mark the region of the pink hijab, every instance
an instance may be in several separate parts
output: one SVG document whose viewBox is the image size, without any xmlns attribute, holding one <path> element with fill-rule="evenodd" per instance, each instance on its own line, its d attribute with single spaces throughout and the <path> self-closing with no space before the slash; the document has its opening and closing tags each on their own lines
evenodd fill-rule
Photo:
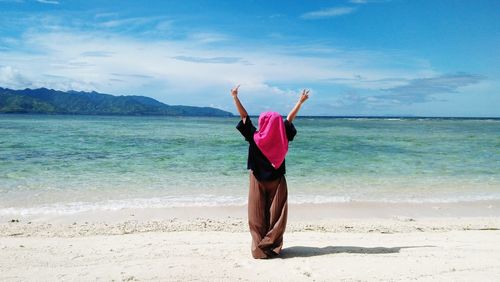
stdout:
<svg viewBox="0 0 500 282">
<path fill-rule="evenodd" d="M 263 112 L 259 117 L 258 124 L 260 129 L 254 133 L 254 140 L 259 149 L 260 149 L 266 158 L 271 162 L 272 166 L 276 169 L 280 167 L 284 160 L 288 150 L 288 141 L 282 116 L 276 112 Z"/>
</svg>

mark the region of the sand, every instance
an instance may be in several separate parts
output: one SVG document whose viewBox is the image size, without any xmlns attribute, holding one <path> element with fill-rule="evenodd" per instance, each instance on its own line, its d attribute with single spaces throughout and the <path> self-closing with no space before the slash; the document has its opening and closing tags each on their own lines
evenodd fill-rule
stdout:
<svg viewBox="0 0 500 282">
<path fill-rule="evenodd" d="M 284 238 L 284 248 L 279 258 L 255 261 L 250 254 L 250 235 L 246 228 L 245 207 L 215 208 L 189 208 L 106 211 L 68 215 L 0 216 L 0 281 L 259 281 L 500 281 L 500 217 L 498 213 L 498 203 L 471 203 L 450 205 L 421 205 L 401 207 L 395 212 L 395 206 L 374 207 L 367 205 L 345 207 L 352 214 L 332 214 L 333 206 L 290 206 L 291 215 Z"/>
</svg>

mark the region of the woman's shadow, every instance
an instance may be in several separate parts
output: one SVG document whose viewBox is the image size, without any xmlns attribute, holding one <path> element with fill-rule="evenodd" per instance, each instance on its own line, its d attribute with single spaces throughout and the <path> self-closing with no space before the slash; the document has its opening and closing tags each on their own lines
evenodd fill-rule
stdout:
<svg viewBox="0 0 500 282">
<path fill-rule="evenodd" d="M 323 255 L 343 253 L 364 254 L 378 254 L 399 253 L 401 249 L 410 248 L 436 247 L 431 245 L 425 245 L 421 246 L 411 246 L 389 247 L 370 247 L 348 246 L 329 246 L 320 248 L 316 247 L 296 246 L 285 248 L 281 251 L 279 258 L 284 258 L 282 259 L 297 257 L 304 257 L 319 256 Z"/>
</svg>

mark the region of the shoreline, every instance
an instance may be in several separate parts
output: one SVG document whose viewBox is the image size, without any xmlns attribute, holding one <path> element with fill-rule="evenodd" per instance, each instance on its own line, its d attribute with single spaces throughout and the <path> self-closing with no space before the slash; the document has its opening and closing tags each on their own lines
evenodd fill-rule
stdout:
<svg viewBox="0 0 500 282">
<path fill-rule="evenodd" d="M 382 233 L 431 232 L 438 232 L 456 230 L 500 230 L 500 202 L 492 201 L 480 201 L 480 202 L 416 204 L 358 203 L 320 204 L 301 204 L 289 205 L 287 232 L 305 232 L 309 231 L 328 232 L 359 232 L 363 233 L 376 232 Z M 247 205 L 243 206 L 166 208 L 134 209 L 124 209 L 113 211 L 94 211 L 60 215 L 54 214 L 30 216 L 6 215 L 0 216 L 0 237 L 28 237 L 32 236 L 51 237 L 73 237 L 99 235 L 114 235 L 153 232 L 169 232 L 188 231 L 205 232 L 210 231 L 247 232 Z"/>
<path fill-rule="evenodd" d="M 365 218 L 369 217 L 380 218 L 405 217 L 483 217 L 500 216 L 500 200 L 477 200 L 479 201 L 443 202 L 412 203 L 408 202 L 395 203 L 368 201 L 357 201 L 333 203 L 295 204 L 289 204 L 289 218 L 296 220 L 313 220 L 327 218 Z M 202 206 L 168 207 L 148 208 L 130 208 L 94 210 L 70 213 L 64 212 L 51 212 L 25 215 L 17 213 L 7 214 L 0 214 L 0 223 L 13 219 L 20 219 L 33 222 L 56 221 L 67 222 L 78 219 L 89 221 L 104 219 L 111 222 L 130 218 L 131 215 L 136 219 L 168 219 L 173 217 L 187 219 L 201 216 L 209 218 L 223 218 L 229 215 L 235 217 L 246 217 L 247 209 L 246 205 Z"/>
</svg>

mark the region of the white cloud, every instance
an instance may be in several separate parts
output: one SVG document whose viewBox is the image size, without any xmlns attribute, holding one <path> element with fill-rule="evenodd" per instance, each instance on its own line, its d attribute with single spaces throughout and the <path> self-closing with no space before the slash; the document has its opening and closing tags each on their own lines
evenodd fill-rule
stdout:
<svg viewBox="0 0 500 282">
<path fill-rule="evenodd" d="M 27 87 L 31 85 L 30 84 L 29 80 L 22 75 L 19 71 L 18 69 L 14 68 L 11 66 L 1 66 L 0 64 L 0 87 L 21 88 Z"/>
<path fill-rule="evenodd" d="M 212 63 L 212 64 L 216 63 L 223 64 L 229 64 L 245 62 L 242 58 L 236 57 L 211 57 L 207 58 L 201 57 L 178 56 L 176 56 L 172 57 L 172 58 L 183 61 L 197 63 Z"/>
<path fill-rule="evenodd" d="M 129 28 L 137 26 L 141 26 L 150 23 L 155 22 L 159 19 L 156 17 L 133 17 L 133 18 L 111 19 L 104 21 L 99 23 L 100 26 L 107 28 L 127 27 Z"/>
<path fill-rule="evenodd" d="M 97 19 L 108 18 L 114 18 L 118 16 L 118 13 L 114 12 L 101 12 L 103 13 L 98 13 L 93 16 Z"/>
<path fill-rule="evenodd" d="M 356 11 L 356 7 L 332 7 L 334 8 L 329 8 L 316 11 L 309 12 L 301 15 L 301 18 L 306 19 L 318 19 L 334 17 L 345 15 L 352 13 Z"/>
<path fill-rule="evenodd" d="M 444 74 L 423 78 L 419 78 L 407 80 L 401 80 L 402 85 L 384 89 L 382 89 L 384 94 L 369 95 L 353 92 L 347 92 L 343 94 L 338 98 L 332 101 L 328 101 L 328 106 L 333 108 L 342 109 L 351 108 L 357 111 L 369 109 L 385 109 L 397 106 L 406 106 L 421 103 L 440 101 L 442 102 L 445 95 L 450 93 L 459 94 L 464 88 L 474 86 L 473 91 L 477 92 L 478 87 L 484 87 L 485 77 L 467 73 L 458 73 L 454 74 Z"/>
<path fill-rule="evenodd" d="M 429 76 L 435 74 L 428 64 L 396 52 L 383 53 L 366 50 L 349 51 L 318 45 L 306 45 L 282 46 L 255 44 L 248 44 L 244 47 L 230 46 L 218 47 L 216 43 L 227 40 L 228 35 L 213 33 L 194 33 L 177 40 L 136 38 L 131 36 L 104 31 L 83 31 L 52 28 L 47 31 L 33 31 L 25 33 L 15 44 L 20 47 L 4 52 L 0 49 L 0 62 L 12 69 L 3 69 L 1 84 L 14 88 L 43 87 L 65 90 L 94 90 L 105 93 L 147 95 L 167 103 L 199 105 L 216 104 L 231 108 L 231 100 L 227 99 L 229 88 L 240 82 L 243 95 L 256 111 L 264 108 L 263 101 L 276 105 L 277 110 L 284 109 L 293 101 L 300 87 L 318 84 L 342 85 L 353 88 L 375 90 L 400 86 L 409 79 L 413 79 L 425 74 Z"/>
<path fill-rule="evenodd" d="M 51 4 L 55 5 L 60 4 L 60 2 L 55 0 L 36 0 L 37 2 L 45 4 Z"/>
<path fill-rule="evenodd" d="M 193 33 L 188 36 L 187 40 L 191 41 L 194 43 L 204 44 L 225 41 L 229 40 L 230 38 L 226 35 L 218 33 L 208 32 L 196 32 L 198 33 Z"/>
<path fill-rule="evenodd" d="M 466 73 L 458 73 L 454 74 L 446 74 L 432 77 L 412 79 L 403 85 L 390 88 L 384 90 L 391 94 L 377 96 L 381 99 L 386 99 L 395 100 L 400 102 L 409 104 L 429 101 L 430 100 L 435 99 L 435 94 L 451 93 L 457 93 L 461 88 L 478 83 L 485 79 L 485 77 L 478 75 Z"/>
<path fill-rule="evenodd" d="M 350 0 L 349 3 L 356 4 L 361 4 L 359 5 L 364 4 L 375 3 L 379 3 L 388 2 L 392 0 Z"/>
</svg>

